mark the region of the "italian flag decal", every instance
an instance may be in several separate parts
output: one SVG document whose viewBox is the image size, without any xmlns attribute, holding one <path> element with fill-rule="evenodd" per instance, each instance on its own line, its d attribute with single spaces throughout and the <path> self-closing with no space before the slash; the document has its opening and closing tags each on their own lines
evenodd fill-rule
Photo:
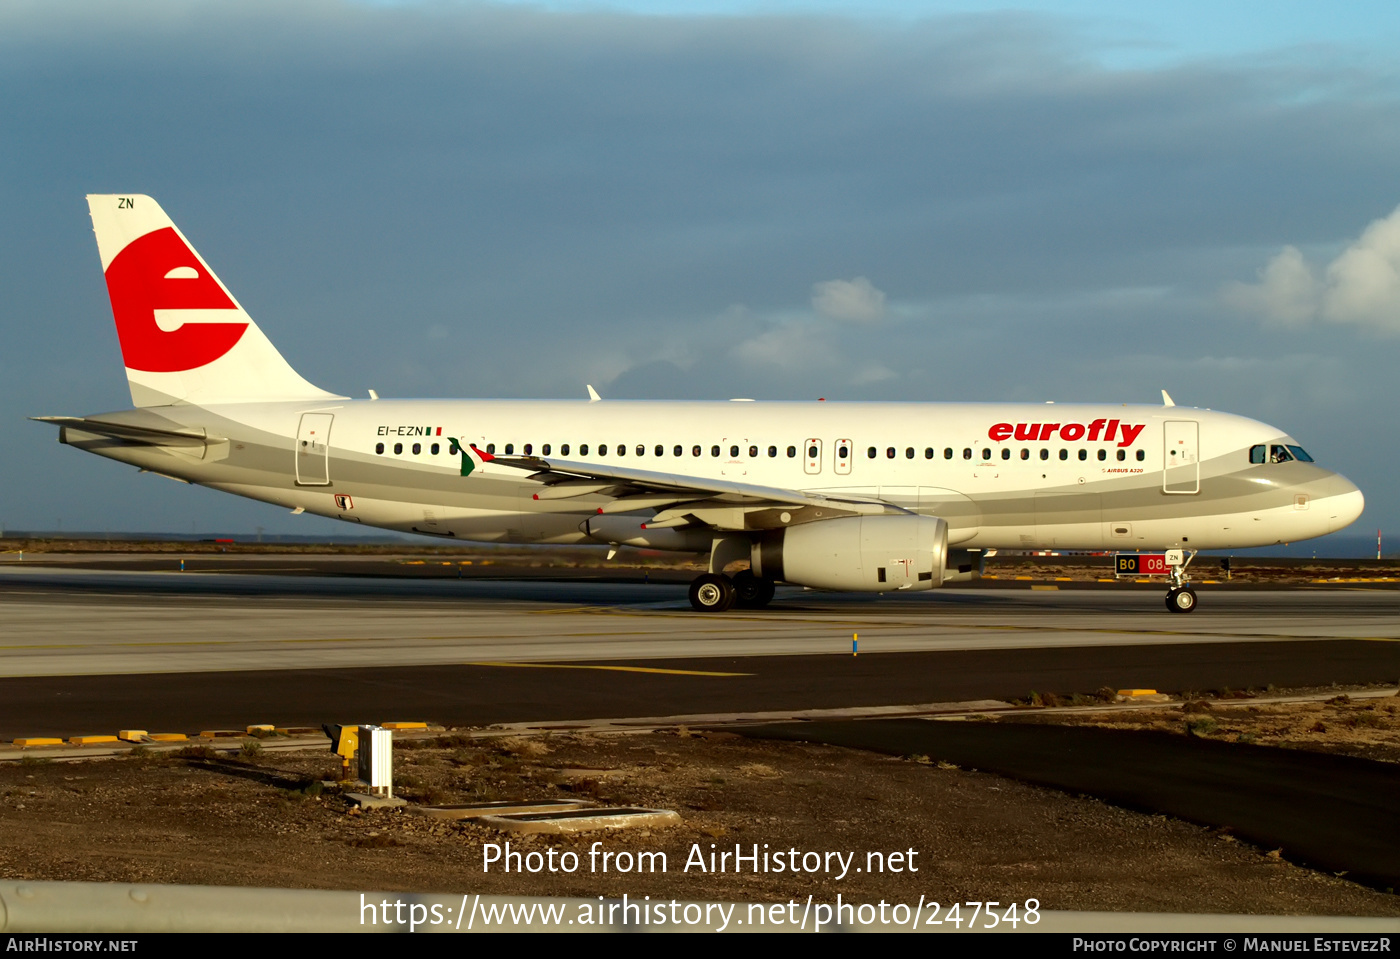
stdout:
<svg viewBox="0 0 1400 959">
<path fill-rule="evenodd" d="M 461 444 L 460 440 L 454 437 L 446 437 L 450 440 L 449 455 L 461 455 L 460 475 L 464 477 L 469 476 L 480 462 L 485 462 L 494 459 L 493 455 L 481 450 L 470 444 L 465 447 Z"/>
</svg>

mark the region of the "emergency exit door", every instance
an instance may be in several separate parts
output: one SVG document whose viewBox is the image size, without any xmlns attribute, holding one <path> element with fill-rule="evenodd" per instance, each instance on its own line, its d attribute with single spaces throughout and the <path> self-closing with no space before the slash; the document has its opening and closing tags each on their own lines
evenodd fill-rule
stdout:
<svg viewBox="0 0 1400 959">
<path fill-rule="evenodd" d="M 298 432 L 295 457 L 296 481 L 298 485 L 329 485 L 328 465 L 329 461 L 329 438 L 334 414 L 322 413 L 306 413 L 301 416 Z"/>
</svg>

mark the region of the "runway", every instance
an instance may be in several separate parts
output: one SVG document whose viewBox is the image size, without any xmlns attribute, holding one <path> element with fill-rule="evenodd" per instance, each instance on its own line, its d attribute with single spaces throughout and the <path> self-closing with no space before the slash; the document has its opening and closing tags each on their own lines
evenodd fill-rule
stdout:
<svg viewBox="0 0 1400 959">
<path fill-rule="evenodd" d="M 683 585 L 376 578 L 0 567 L 0 677 L 27 677 L 445 665 L 480 662 L 605 662 L 850 654 L 854 633 L 862 655 L 923 652 L 1335 641 L 1393 644 L 1400 640 L 1400 590 L 1285 590 L 1201 589 L 1201 608 L 1190 616 L 1172 616 L 1164 610 L 1161 589 L 1113 590 L 947 589 L 918 594 L 857 596 L 782 589 L 769 609 L 709 615 L 690 610 Z"/>
<path fill-rule="evenodd" d="M 1177 691 L 1395 682 L 1400 676 L 1400 591 L 1336 589 L 1293 590 L 1201 589 L 1201 609 L 1188 617 L 1167 614 L 1159 589 L 967 589 L 882 597 L 781 590 L 772 608 L 716 615 L 691 612 L 682 586 L 569 580 L 562 582 L 74 570 L 0 566 L 0 737 L 108 732 L 123 727 L 185 731 L 267 722 L 285 725 L 419 718 L 448 725 L 884 705 L 1025 697 L 1032 689 L 1064 694 L 1132 686 Z M 859 633 L 859 656 L 852 656 L 852 633 Z"/>
</svg>

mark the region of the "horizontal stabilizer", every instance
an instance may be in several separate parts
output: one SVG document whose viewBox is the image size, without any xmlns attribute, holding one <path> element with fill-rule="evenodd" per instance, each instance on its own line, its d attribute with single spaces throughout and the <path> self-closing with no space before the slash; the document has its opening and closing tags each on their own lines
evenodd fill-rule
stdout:
<svg viewBox="0 0 1400 959">
<path fill-rule="evenodd" d="M 150 445 L 170 447 L 201 447 L 212 442 L 221 442 L 220 438 L 208 437 L 203 429 L 195 430 L 164 429 L 120 423 L 93 418 L 66 416 L 39 416 L 29 418 L 36 421 L 80 430 L 91 434 Z"/>
</svg>

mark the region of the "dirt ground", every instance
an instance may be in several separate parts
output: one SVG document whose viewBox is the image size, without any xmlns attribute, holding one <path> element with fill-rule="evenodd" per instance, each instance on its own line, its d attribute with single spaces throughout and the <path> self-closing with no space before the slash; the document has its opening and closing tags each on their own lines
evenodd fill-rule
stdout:
<svg viewBox="0 0 1400 959">
<path fill-rule="evenodd" d="M 403 811 L 360 812 L 320 780 L 336 775 L 338 762 L 329 752 L 278 752 L 252 747 L 239 756 L 213 755 L 198 747 L 174 754 L 67 763 L 24 762 L 0 764 L 0 875 L 11 878 L 563 896 L 622 896 L 751 902 L 798 898 L 893 903 L 1038 900 L 1044 909 L 1400 916 L 1400 898 L 1288 863 L 1217 831 L 958 768 L 831 747 L 756 741 L 725 733 L 682 732 L 477 739 L 459 735 L 396 744 L 395 765 L 400 794 L 427 803 L 572 797 L 677 810 L 684 821 L 670 828 L 542 838 L 505 835 L 480 825 L 426 819 Z M 805 872 L 700 871 L 690 857 L 735 849 L 854 854 L 849 872 Z M 515 852 L 577 853 L 578 871 L 529 874 L 483 869 L 484 846 L 508 842 Z M 589 870 L 594 842 L 600 852 L 665 852 L 668 869 L 645 873 Z M 867 853 L 896 853 L 918 870 L 871 872 Z M 1316 712 L 1322 723 L 1353 714 L 1343 705 Z M 1182 713 L 1163 709 L 1161 722 L 1182 725 Z"/>
<path fill-rule="evenodd" d="M 1185 702 L 1149 709 L 1020 713 L 1013 714 L 1016 720 L 1099 726 L 1122 729 L 1148 729 L 1211 739 L 1331 752 L 1400 764 L 1400 696 L 1353 699 L 1345 692 L 1320 702 L 1290 703 L 1249 703 L 1250 693 L 1231 692 L 1229 701 L 1188 695 Z"/>
</svg>

